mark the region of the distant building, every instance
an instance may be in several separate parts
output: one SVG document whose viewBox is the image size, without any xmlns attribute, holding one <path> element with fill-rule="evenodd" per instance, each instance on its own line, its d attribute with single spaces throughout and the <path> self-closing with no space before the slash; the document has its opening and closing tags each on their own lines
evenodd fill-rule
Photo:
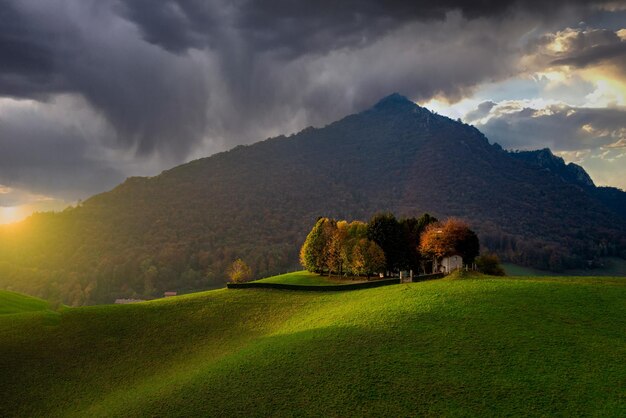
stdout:
<svg viewBox="0 0 626 418">
<path fill-rule="evenodd" d="M 453 255 L 448 257 L 444 257 L 439 264 L 438 271 L 445 273 L 449 273 L 455 270 L 463 268 L 463 258 L 459 255 Z"/>
<path fill-rule="evenodd" d="M 177 294 L 177 292 L 173 291 L 168 291 L 164 292 L 164 297 L 169 297 L 176 296 Z"/>
<path fill-rule="evenodd" d="M 143 302 L 146 300 L 138 299 L 134 299 L 118 298 L 120 299 L 116 299 L 114 303 L 117 304 L 129 304 Z"/>
</svg>

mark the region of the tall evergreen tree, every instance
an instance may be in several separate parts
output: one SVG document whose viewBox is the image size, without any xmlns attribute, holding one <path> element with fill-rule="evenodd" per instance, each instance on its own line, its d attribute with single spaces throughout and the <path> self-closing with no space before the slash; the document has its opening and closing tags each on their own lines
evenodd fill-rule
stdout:
<svg viewBox="0 0 626 418">
<path fill-rule="evenodd" d="M 373 216 L 368 223 L 367 238 L 380 246 L 384 252 L 386 263 L 386 269 L 393 272 L 397 271 L 402 267 L 403 251 L 403 233 L 400 224 L 392 213 L 384 213 Z"/>
</svg>

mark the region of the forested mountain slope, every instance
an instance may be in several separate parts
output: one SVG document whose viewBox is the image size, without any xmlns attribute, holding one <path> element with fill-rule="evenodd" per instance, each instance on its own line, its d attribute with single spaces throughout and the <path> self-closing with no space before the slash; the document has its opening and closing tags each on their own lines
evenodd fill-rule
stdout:
<svg viewBox="0 0 626 418">
<path fill-rule="evenodd" d="M 116 296 L 157 295 L 164 290 L 202 288 L 224 281 L 224 271 L 236 256 L 251 264 L 256 276 L 283 271 L 296 265 L 298 249 L 318 216 L 366 220 L 376 212 L 389 210 L 399 215 L 421 215 L 424 211 L 441 218 L 452 216 L 465 218 L 479 234 L 483 247 L 498 252 L 504 259 L 541 268 L 559 269 L 583 265 L 600 255 L 623 255 L 626 247 L 626 222 L 587 191 L 554 173 L 514 157 L 489 141 L 474 127 L 432 113 L 395 93 L 364 112 L 352 115 L 320 129 L 308 128 L 294 136 L 274 138 L 178 166 L 152 178 L 130 178 L 112 191 L 91 197 L 78 207 L 57 214 L 37 214 L 19 225 L 2 228 L 0 246 L 0 286 L 76 304 L 111 301 Z"/>
<path fill-rule="evenodd" d="M 560 177 L 566 182 L 582 187 L 592 196 L 599 200 L 600 202 L 620 216 L 626 219 L 626 192 L 618 188 L 602 186 L 597 188 L 592 179 L 581 166 L 574 163 L 565 164 L 563 159 L 553 154 L 550 149 L 546 149 L 531 151 L 518 151 L 510 153 L 511 156 L 537 166 Z"/>
</svg>

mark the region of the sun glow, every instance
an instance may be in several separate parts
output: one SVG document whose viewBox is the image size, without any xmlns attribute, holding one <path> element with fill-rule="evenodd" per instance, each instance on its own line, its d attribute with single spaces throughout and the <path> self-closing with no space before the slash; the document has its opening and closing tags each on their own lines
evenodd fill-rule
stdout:
<svg viewBox="0 0 626 418">
<path fill-rule="evenodd" d="M 22 220 L 28 216 L 29 212 L 22 206 L 8 206 L 6 207 L 0 207 L 0 224 L 7 224 L 17 222 Z"/>
</svg>

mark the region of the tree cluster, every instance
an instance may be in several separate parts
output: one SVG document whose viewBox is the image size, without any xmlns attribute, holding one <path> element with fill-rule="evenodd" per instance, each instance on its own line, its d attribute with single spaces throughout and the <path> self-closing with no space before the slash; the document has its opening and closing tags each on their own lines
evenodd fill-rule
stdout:
<svg viewBox="0 0 626 418">
<path fill-rule="evenodd" d="M 384 213 L 373 216 L 368 223 L 358 221 L 346 222 L 324 217 L 319 219 L 309 233 L 300 251 L 300 262 L 307 270 L 323 274 L 341 274 L 346 273 L 369 276 L 374 273 L 393 274 L 403 270 L 409 270 L 427 272 L 430 261 L 454 254 L 462 255 L 466 263 L 472 263 L 479 252 L 479 243 L 476 234 L 463 222 L 453 218 L 441 224 L 432 216 L 425 214 L 418 218 L 405 218 L 398 220 L 392 213 Z"/>
<path fill-rule="evenodd" d="M 350 223 L 324 217 L 318 219 L 301 247 L 300 258 L 301 263 L 307 270 L 318 273 L 339 274 L 348 273 L 356 275 L 364 275 L 368 277 L 374 273 L 383 270 L 386 264 L 385 255 L 381 247 L 367 237 L 368 225 L 359 221 L 354 221 Z"/>
</svg>

